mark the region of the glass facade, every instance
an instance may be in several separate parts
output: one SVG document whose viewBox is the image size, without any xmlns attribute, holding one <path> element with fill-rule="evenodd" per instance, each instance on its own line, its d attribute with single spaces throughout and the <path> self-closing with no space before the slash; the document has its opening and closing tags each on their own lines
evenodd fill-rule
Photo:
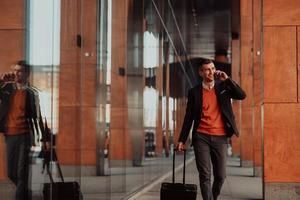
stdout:
<svg viewBox="0 0 300 200">
<path fill-rule="evenodd" d="M 117 6 L 116 1 L 108 0 L 88 1 L 43 1 L 33 0 L 27 1 L 26 16 L 26 59 L 33 68 L 30 81 L 39 91 L 41 114 L 44 122 L 46 121 L 54 136 L 51 138 L 65 181 L 74 181 L 79 182 L 84 199 L 120 199 L 129 197 L 142 187 L 154 181 L 171 170 L 172 157 L 174 145 L 183 119 L 178 110 L 185 99 L 185 88 L 180 86 L 182 95 L 176 95 L 176 86 L 171 86 L 171 82 L 175 65 L 186 65 L 181 60 L 174 42 L 176 35 L 171 33 L 173 24 L 168 7 L 161 1 L 156 2 L 151 0 L 135 1 L 127 5 L 123 3 Z M 43 184 L 50 181 L 46 171 L 42 174 L 43 164 L 43 158 L 39 157 L 41 144 L 32 149 L 33 157 L 31 168 L 31 186 L 33 199 L 40 199 L 43 194 Z M 51 154 L 50 170 L 55 182 L 60 181 L 59 172 L 54 154 Z M 178 81 L 185 81 L 190 78 L 177 72 Z M 182 163 L 182 155 L 179 155 L 178 165 Z"/>
</svg>

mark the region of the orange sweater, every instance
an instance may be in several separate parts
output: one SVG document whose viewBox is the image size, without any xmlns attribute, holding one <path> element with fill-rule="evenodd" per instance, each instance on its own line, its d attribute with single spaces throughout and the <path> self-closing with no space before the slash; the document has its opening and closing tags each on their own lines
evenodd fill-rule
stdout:
<svg viewBox="0 0 300 200">
<path fill-rule="evenodd" d="M 222 118 L 220 107 L 218 103 L 215 91 L 215 89 L 208 90 L 203 88 L 203 99 L 202 110 L 201 119 L 197 132 L 205 133 L 207 134 L 221 136 L 226 134 L 224 122 Z"/>
<path fill-rule="evenodd" d="M 29 131 L 28 123 L 27 123 L 25 115 L 26 99 L 26 91 L 24 90 L 16 90 L 14 94 L 12 96 L 10 100 L 11 101 L 8 113 L 6 124 L 7 131 L 6 135 L 14 135 L 26 133 Z"/>
</svg>

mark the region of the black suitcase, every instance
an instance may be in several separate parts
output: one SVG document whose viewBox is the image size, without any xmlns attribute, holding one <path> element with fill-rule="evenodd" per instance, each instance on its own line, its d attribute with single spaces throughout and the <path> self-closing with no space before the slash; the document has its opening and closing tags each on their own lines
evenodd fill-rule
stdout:
<svg viewBox="0 0 300 200">
<path fill-rule="evenodd" d="M 197 196 L 197 185 L 195 184 L 185 184 L 185 168 L 186 156 L 186 152 L 184 149 L 184 157 L 183 176 L 183 183 L 175 183 L 175 155 L 177 150 L 175 149 L 174 148 L 173 159 L 172 179 L 172 183 L 164 182 L 161 184 L 160 197 L 161 200 L 196 200 Z"/>
<path fill-rule="evenodd" d="M 80 187 L 78 183 L 76 182 L 56 182 L 52 183 L 45 183 L 44 185 L 43 192 L 44 200 L 80 200 L 82 199 L 82 195 L 80 191 Z"/>
<path fill-rule="evenodd" d="M 83 198 L 78 182 L 65 182 L 62 173 L 60 166 L 57 159 L 55 151 L 53 151 L 53 156 L 56 161 L 56 162 L 61 180 L 61 182 L 54 182 L 51 172 L 49 168 L 49 163 L 47 163 L 46 168 L 48 174 L 50 179 L 50 183 L 44 183 L 43 190 L 43 194 L 44 200 L 82 200 Z"/>
</svg>

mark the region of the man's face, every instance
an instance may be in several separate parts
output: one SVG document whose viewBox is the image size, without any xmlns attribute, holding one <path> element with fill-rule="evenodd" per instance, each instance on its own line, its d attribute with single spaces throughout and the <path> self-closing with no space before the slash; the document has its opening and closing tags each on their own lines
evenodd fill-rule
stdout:
<svg viewBox="0 0 300 200">
<path fill-rule="evenodd" d="M 15 76 L 15 81 L 19 83 L 26 83 L 29 76 L 29 72 L 25 70 L 25 67 L 19 65 L 15 65 L 13 68 L 13 69 Z"/>
<path fill-rule="evenodd" d="M 203 79 L 206 82 L 210 82 L 214 81 L 214 74 L 216 70 L 214 64 L 212 63 L 208 63 L 210 64 L 204 64 L 199 70 L 199 74 Z"/>
</svg>

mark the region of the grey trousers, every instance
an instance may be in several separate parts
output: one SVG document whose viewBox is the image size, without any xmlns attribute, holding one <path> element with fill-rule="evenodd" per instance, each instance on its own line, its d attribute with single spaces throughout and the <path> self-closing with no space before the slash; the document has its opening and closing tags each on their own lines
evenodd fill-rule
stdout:
<svg viewBox="0 0 300 200">
<path fill-rule="evenodd" d="M 29 134 L 20 134 L 22 135 L 6 136 L 5 139 L 6 143 L 7 163 L 7 170 L 9 179 L 16 185 L 16 200 L 25 200 L 30 199 L 29 194 L 28 184 L 29 168 L 29 166 L 30 138 Z"/>
<path fill-rule="evenodd" d="M 199 173 L 200 187 L 203 200 L 217 200 L 226 177 L 226 170 L 227 136 L 214 136 L 206 134 L 200 133 L 194 134 L 193 143 L 196 162 L 197 168 Z M 211 187 L 211 164 L 212 162 L 213 169 L 214 181 Z"/>
</svg>

